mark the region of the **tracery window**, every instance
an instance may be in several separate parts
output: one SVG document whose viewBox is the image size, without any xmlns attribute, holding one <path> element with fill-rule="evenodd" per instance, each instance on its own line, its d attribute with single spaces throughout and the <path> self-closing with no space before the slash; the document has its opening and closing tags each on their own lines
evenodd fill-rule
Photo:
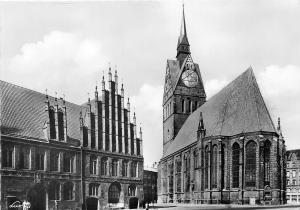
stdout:
<svg viewBox="0 0 300 210">
<path fill-rule="evenodd" d="M 53 107 L 50 107 L 49 112 L 49 118 L 50 134 L 50 139 L 56 139 L 56 135 L 55 122 L 55 112 Z"/>
<path fill-rule="evenodd" d="M 94 183 L 90 183 L 89 186 L 89 195 L 92 196 L 98 196 L 98 193 L 99 185 Z"/>
<path fill-rule="evenodd" d="M 189 192 L 190 188 L 190 155 L 187 155 L 185 158 L 185 178 L 186 176 L 185 181 L 185 191 L 188 192 Z"/>
<path fill-rule="evenodd" d="M 194 153 L 194 169 L 197 169 L 199 166 L 199 158 L 198 151 L 195 150 Z"/>
<path fill-rule="evenodd" d="M 136 189 L 135 185 L 130 185 L 128 188 L 128 196 L 135 196 L 136 192 Z"/>
<path fill-rule="evenodd" d="M 64 183 L 63 188 L 63 193 L 64 197 L 63 195 L 64 200 L 73 200 L 73 196 L 74 198 L 73 193 L 74 189 L 72 188 L 74 188 L 74 184 L 71 182 L 66 182 L 68 183 Z"/>
<path fill-rule="evenodd" d="M 91 155 L 90 158 L 90 174 L 92 175 L 96 175 L 97 173 L 97 157 L 95 155 Z"/>
<path fill-rule="evenodd" d="M 169 191 L 169 194 L 173 194 L 173 173 L 174 167 L 173 169 L 173 164 L 171 161 L 168 165 L 168 181 L 169 189 L 168 187 Z"/>
<path fill-rule="evenodd" d="M 239 164 L 240 152 L 240 148 L 238 143 L 234 143 L 232 149 L 232 187 L 234 188 L 238 188 L 239 186 Z"/>
<path fill-rule="evenodd" d="M 176 192 L 181 192 L 182 188 L 181 190 L 181 184 L 182 180 L 181 179 L 181 175 L 182 165 L 181 160 L 177 160 L 176 163 Z"/>
<path fill-rule="evenodd" d="M 246 148 L 246 154 L 245 173 L 245 185 L 248 187 L 255 187 L 256 179 L 256 143 L 253 141 L 251 141 L 247 143 Z"/>
<path fill-rule="evenodd" d="M 58 134 L 59 140 L 64 140 L 64 115 L 62 110 L 59 110 L 58 113 Z"/>
<path fill-rule="evenodd" d="M 212 188 L 217 188 L 217 180 L 218 176 L 217 172 L 218 166 L 218 149 L 217 145 L 214 145 L 212 149 L 212 175 L 211 173 L 212 181 Z"/>
<path fill-rule="evenodd" d="M 60 200 L 60 184 L 56 181 L 51 181 L 49 184 L 49 200 Z"/>
<path fill-rule="evenodd" d="M 207 189 L 209 185 L 208 184 L 208 178 L 209 172 L 208 174 L 209 170 L 209 150 L 208 146 L 206 146 L 205 151 L 204 157 L 205 161 L 205 189 Z"/>
<path fill-rule="evenodd" d="M 264 154 L 264 181 L 265 185 L 270 185 L 270 153 L 271 145 L 270 141 L 266 141 L 265 143 Z"/>
</svg>

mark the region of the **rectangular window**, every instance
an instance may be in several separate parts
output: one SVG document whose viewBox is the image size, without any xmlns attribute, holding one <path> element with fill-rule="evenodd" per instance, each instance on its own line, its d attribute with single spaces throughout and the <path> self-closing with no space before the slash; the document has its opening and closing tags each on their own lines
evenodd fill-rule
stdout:
<svg viewBox="0 0 300 210">
<path fill-rule="evenodd" d="M 14 157 L 14 148 L 13 146 L 3 145 L 2 154 L 2 163 L 3 167 L 7 167 L 12 168 L 14 167 L 13 163 Z"/>
<path fill-rule="evenodd" d="M 64 172 L 68 172 L 70 173 L 74 172 L 74 155 L 68 154 L 65 153 L 64 155 L 63 166 Z"/>
<path fill-rule="evenodd" d="M 23 147 L 20 148 L 19 164 L 19 168 L 22 169 L 29 169 L 30 165 L 30 152 L 29 148 Z"/>
<path fill-rule="evenodd" d="M 90 174 L 95 175 L 97 174 L 97 158 L 95 157 L 91 157 L 90 160 Z"/>
<path fill-rule="evenodd" d="M 54 151 L 51 151 L 50 154 L 50 171 L 59 171 L 59 153 Z"/>
<path fill-rule="evenodd" d="M 123 162 L 122 169 L 122 175 L 125 177 L 129 176 L 128 175 L 128 162 Z M 145 174 L 144 177 L 146 176 Z"/>
<path fill-rule="evenodd" d="M 36 170 L 44 170 L 44 160 L 45 154 L 40 152 L 37 152 L 36 155 Z"/>
<path fill-rule="evenodd" d="M 292 172 L 292 177 L 296 177 L 296 171 L 294 169 Z"/>
</svg>

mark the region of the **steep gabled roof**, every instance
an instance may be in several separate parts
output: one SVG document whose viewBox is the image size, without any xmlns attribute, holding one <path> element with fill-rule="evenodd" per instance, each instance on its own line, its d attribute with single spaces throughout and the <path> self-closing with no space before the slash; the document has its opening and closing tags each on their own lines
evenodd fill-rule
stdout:
<svg viewBox="0 0 300 210">
<path fill-rule="evenodd" d="M 41 93 L 21 87 L 0 80 L 0 90 L 1 126 L 1 134 L 7 134 L 14 135 L 22 137 L 26 137 L 43 141 L 46 141 L 43 131 L 44 124 L 49 120 L 48 114 L 45 110 L 45 95 Z M 66 102 L 67 116 L 67 129 L 68 138 L 80 140 L 80 125 L 79 118 L 82 107 L 78 105 L 68 102 Z M 50 105 L 54 105 L 54 98 L 49 96 Z M 62 104 L 59 99 L 60 108 Z"/>
<path fill-rule="evenodd" d="M 276 130 L 273 123 L 260 91 L 251 67 L 250 68 L 215 95 L 190 115 L 182 127 L 174 140 L 167 149 L 164 155 L 165 157 L 197 141 L 197 134 L 200 112 L 202 112 L 206 132 L 206 136 L 231 136 L 242 133 L 260 131 L 276 132 Z"/>
</svg>

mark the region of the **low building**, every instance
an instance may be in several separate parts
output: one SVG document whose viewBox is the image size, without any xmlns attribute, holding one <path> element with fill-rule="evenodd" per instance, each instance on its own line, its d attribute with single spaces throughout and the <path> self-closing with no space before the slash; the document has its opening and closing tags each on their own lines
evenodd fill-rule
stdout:
<svg viewBox="0 0 300 210">
<path fill-rule="evenodd" d="M 146 167 L 144 168 L 143 181 L 144 197 L 144 201 L 145 205 L 147 202 L 148 204 L 153 203 L 157 203 L 157 167 Z"/>
<path fill-rule="evenodd" d="M 97 86 L 95 92 L 95 99 L 81 105 L 74 104 L 62 98 L 54 97 L 8 83 L 0 80 L 1 112 L 0 156 L 1 206 L 2 210 L 9 209 L 9 206 L 15 202 L 29 201 L 31 205 L 31 210 L 58 209 L 78 209 L 97 210 L 111 206 L 122 207 L 127 207 L 132 199 L 136 204 L 143 199 L 143 164 L 142 131 L 137 132 L 135 112 L 131 115 L 129 99 L 125 100 L 123 84 L 121 86 L 121 94 L 118 93 L 118 77 L 116 71 L 113 82 L 111 70 L 109 68 L 109 89 L 105 88 L 104 76 L 102 82 L 102 90 L 98 96 Z M 127 107 L 123 106 L 125 102 L 127 100 Z"/>
<path fill-rule="evenodd" d="M 295 149 L 297 150 L 291 150 L 287 151 L 287 161 L 286 163 L 287 173 L 286 177 L 287 181 L 287 190 L 286 197 L 287 203 L 300 203 L 300 149 Z"/>
</svg>

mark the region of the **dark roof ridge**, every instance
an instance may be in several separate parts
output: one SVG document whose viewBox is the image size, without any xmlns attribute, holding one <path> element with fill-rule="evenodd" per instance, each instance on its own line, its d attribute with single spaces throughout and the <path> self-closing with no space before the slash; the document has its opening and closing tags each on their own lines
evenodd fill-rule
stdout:
<svg viewBox="0 0 300 210">
<path fill-rule="evenodd" d="M 8 84 L 15 86 L 15 87 L 23 89 L 37 94 L 44 95 L 46 94 L 40 92 L 39 91 L 30 89 L 26 87 L 23 87 L 21 86 L 10 82 L 4 81 L 0 79 L 0 83 L 2 82 Z M 82 106 L 79 104 L 75 104 L 77 103 L 71 102 L 66 100 L 67 103 L 77 106 Z M 54 98 L 55 98 L 55 97 L 48 94 L 49 97 Z"/>
</svg>

